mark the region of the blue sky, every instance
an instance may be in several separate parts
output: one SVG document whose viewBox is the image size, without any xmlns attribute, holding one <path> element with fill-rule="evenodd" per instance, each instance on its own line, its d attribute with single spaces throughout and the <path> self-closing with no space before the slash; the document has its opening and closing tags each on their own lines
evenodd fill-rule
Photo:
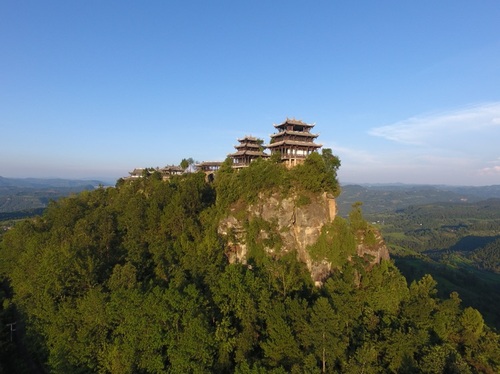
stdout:
<svg viewBox="0 0 500 374">
<path fill-rule="evenodd" d="M 175 164 L 190 156 L 198 161 L 223 159 L 234 150 L 237 138 L 248 134 L 268 140 L 276 124 L 289 117 L 316 124 L 314 131 L 320 134 L 318 141 L 341 157 L 340 182 L 345 183 L 421 183 L 475 185 L 500 184 L 500 3 L 496 1 L 245 1 L 1 1 L 0 5 L 0 175 L 6 177 L 40 177 L 97 178 L 112 181 L 136 167 Z"/>
</svg>

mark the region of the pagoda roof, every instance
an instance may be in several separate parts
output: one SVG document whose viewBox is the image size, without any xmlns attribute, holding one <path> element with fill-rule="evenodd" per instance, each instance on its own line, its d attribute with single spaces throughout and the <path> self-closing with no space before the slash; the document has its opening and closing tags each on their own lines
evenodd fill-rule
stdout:
<svg viewBox="0 0 500 374">
<path fill-rule="evenodd" d="M 277 128 L 284 126 L 287 124 L 303 126 L 309 128 L 311 128 L 315 126 L 315 124 L 308 124 L 306 123 L 301 120 L 291 119 L 287 118 L 285 121 L 280 124 L 274 124 L 274 127 Z"/>
<path fill-rule="evenodd" d="M 134 175 L 141 175 L 142 173 L 145 169 L 143 168 L 135 168 L 134 170 L 129 172 L 129 174 Z"/>
<path fill-rule="evenodd" d="M 254 143 L 252 142 L 257 142 L 261 140 L 261 139 L 251 136 L 245 136 L 245 137 L 237 139 L 239 142 L 243 142 L 247 141 L 250 142 Z"/>
<path fill-rule="evenodd" d="M 269 155 L 261 151 L 246 150 L 242 150 L 234 153 L 228 155 L 228 156 L 233 157 L 246 155 L 250 156 L 265 157 L 269 157 Z"/>
<path fill-rule="evenodd" d="M 272 134 L 269 136 L 272 138 L 280 136 L 287 134 L 289 135 L 304 136 L 302 137 L 316 138 L 320 135 L 318 134 L 313 134 L 308 132 L 294 131 L 285 130 L 278 133 Z"/>
<path fill-rule="evenodd" d="M 261 145 L 256 143 L 249 143 L 245 144 L 241 144 L 234 146 L 236 149 L 249 148 L 260 149 Z"/>
<path fill-rule="evenodd" d="M 297 141 L 285 139 L 281 141 L 273 143 L 267 145 L 267 148 L 275 148 L 283 145 L 287 145 L 302 146 L 312 148 L 318 148 L 322 147 L 322 144 L 317 144 L 313 142 L 309 142 Z"/>
<path fill-rule="evenodd" d="M 184 169 L 179 166 L 169 165 L 170 166 L 166 166 L 160 169 L 160 171 L 165 172 L 184 172 Z"/>
<path fill-rule="evenodd" d="M 151 168 L 136 168 L 132 171 L 128 173 L 132 176 L 142 176 L 142 175 L 145 171 L 150 174 L 159 169 L 155 168 L 157 169 Z"/>
</svg>

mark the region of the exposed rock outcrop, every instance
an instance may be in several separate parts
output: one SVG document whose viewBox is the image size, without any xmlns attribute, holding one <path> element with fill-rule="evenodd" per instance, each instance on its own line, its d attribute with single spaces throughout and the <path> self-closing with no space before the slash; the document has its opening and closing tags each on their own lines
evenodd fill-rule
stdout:
<svg viewBox="0 0 500 374">
<path fill-rule="evenodd" d="M 358 256 L 366 258 L 369 257 L 370 259 L 370 264 L 372 265 L 380 263 L 383 260 L 389 260 L 389 252 L 384 240 L 381 234 L 377 231 L 375 235 L 376 245 L 367 245 L 362 242 L 357 245 L 357 252 Z"/>
<path fill-rule="evenodd" d="M 325 224 L 333 222 L 337 214 L 335 198 L 325 193 L 314 196 L 303 197 L 292 194 L 283 198 L 278 192 L 270 195 L 260 194 L 256 202 L 252 204 L 235 206 L 231 209 L 229 215 L 220 221 L 218 232 L 227 239 L 227 248 L 226 253 L 231 263 L 246 263 L 248 258 L 247 231 L 246 226 L 250 220 L 260 219 L 268 223 L 271 229 L 260 229 L 255 239 L 262 242 L 274 235 L 279 235 L 279 246 L 265 246 L 265 251 L 270 255 L 278 256 L 295 250 L 299 260 L 306 264 L 313 280 L 320 284 L 332 270 L 332 263 L 326 260 L 314 260 L 308 250 L 310 246 L 316 243 Z M 371 264 L 379 263 L 383 259 L 389 259 L 388 251 L 378 231 L 376 235 L 377 244 L 368 246 L 361 242 L 357 246 L 357 256 L 368 258 Z"/>
</svg>

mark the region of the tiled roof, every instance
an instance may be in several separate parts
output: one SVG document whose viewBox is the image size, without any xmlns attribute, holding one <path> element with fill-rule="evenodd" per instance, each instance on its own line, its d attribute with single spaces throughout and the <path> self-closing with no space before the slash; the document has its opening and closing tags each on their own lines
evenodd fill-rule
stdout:
<svg viewBox="0 0 500 374">
<path fill-rule="evenodd" d="M 228 156 L 233 157 L 245 155 L 252 156 L 263 157 L 267 157 L 269 156 L 265 153 L 260 151 L 244 150 L 243 150 L 236 152 L 228 155 Z"/>
<path fill-rule="evenodd" d="M 129 174 L 134 175 L 141 175 L 144 170 L 144 168 L 135 168 L 133 171 L 129 172 Z"/>
<path fill-rule="evenodd" d="M 222 164 L 222 162 L 218 161 L 205 161 L 195 165 L 195 167 L 202 167 L 217 166 L 221 166 Z"/>
<path fill-rule="evenodd" d="M 307 142 L 288 140 L 283 140 L 281 141 L 269 144 L 265 147 L 270 148 L 274 148 L 278 147 L 282 145 L 289 145 L 302 146 L 306 147 L 319 148 L 323 146 L 321 144 L 317 144 L 313 142 Z"/>
<path fill-rule="evenodd" d="M 285 135 L 290 135 L 307 137 L 311 138 L 315 138 L 319 136 L 319 134 L 314 134 L 307 132 L 295 131 L 291 131 L 285 130 L 275 134 L 271 134 L 270 137 L 272 138 Z"/>
<path fill-rule="evenodd" d="M 279 124 L 278 125 L 274 124 L 274 127 L 278 128 L 287 124 L 298 125 L 306 127 L 311 128 L 315 126 L 314 124 L 308 124 L 300 120 L 292 119 L 287 118 L 283 123 Z"/>
<path fill-rule="evenodd" d="M 170 165 L 168 166 L 166 166 L 159 170 L 162 172 L 184 172 L 184 169 L 178 166 Z"/>
<path fill-rule="evenodd" d="M 248 148 L 253 148 L 258 149 L 262 146 L 256 143 L 248 143 L 246 144 L 240 144 L 233 147 L 237 149 Z"/>
<path fill-rule="evenodd" d="M 257 142 L 261 140 L 261 139 L 251 136 L 246 136 L 243 138 L 236 139 L 240 142 L 246 142 L 244 141 L 253 142 Z"/>
</svg>

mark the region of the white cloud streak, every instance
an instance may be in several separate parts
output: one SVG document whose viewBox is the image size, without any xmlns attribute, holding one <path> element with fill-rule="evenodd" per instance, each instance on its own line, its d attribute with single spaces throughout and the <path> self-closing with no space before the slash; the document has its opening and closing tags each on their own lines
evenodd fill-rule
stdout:
<svg viewBox="0 0 500 374">
<path fill-rule="evenodd" d="M 494 102 L 471 106 L 453 111 L 428 115 L 414 117 L 389 125 L 375 128 L 369 131 L 370 135 L 384 138 L 395 142 L 409 145 L 424 146 L 430 146 L 460 139 L 465 139 L 470 137 L 475 138 L 479 136 L 484 136 L 484 132 L 496 131 L 500 131 L 500 102 Z"/>
<path fill-rule="evenodd" d="M 496 166 L 483 168 L 479 170 L 479 175 L 484 176 L 489 176 L 500 175 L 500 165 L 498 165 Z"/>
<path fill-rule="evenodd" d="M 358 149 L 354 148 L 344 147 L 336 145 L 330 146 L 329 145 L 324 148 L 332 148 L 334 153 L 335 154 L 340 157 L 341 161 L 347 159 L 355 163 L 370 164 L 377 163 L 377 157 L 365 150 Z"/>
<path fill-rule="evenodd" d="M 359 144 L 360 149 L 343 147 L 332 147 L 340 156 L 343 163 L 341 173 L 344 180 L 357 180 L 457 184 L 500 184 L 500 148 L 498 144 L 500 139 L 500 102 L 470 106 L 445 113 L 417 116 L 386 126 L 374 128 L 367 133 L 372 136 L 370 141 L 364 141 Z M 373 141 L 376 136 L 380 141 Z"/>
</svg>

